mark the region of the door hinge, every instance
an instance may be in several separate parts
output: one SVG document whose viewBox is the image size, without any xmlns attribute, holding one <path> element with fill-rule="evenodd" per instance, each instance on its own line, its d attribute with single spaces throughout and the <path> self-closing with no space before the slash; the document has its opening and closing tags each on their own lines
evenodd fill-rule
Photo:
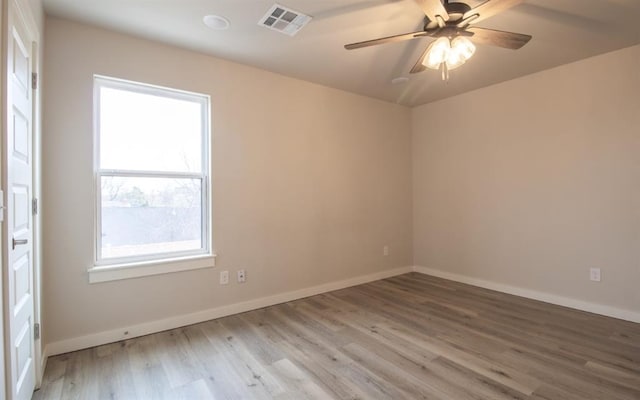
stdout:
<svg viewBox="0 0 640 400">
<path fill-rule="evenodd" d="M 35 323 L 34 326 L 34 338 L 35 340 L 39 340 L 40 338 L 40 325 L 39 323 Z"/>
<path fill-rule="evenodd" d="M 32 213 L 33 215 L 37 215 L 38 213 L 38 200 L 37 198 L 33 198 L 32 201 Z"/>
<path fill-rule="evenodd" d="M 34 72 L 33 74 L 32 72 L 32 89 L 35 90 L 38 88 L 38 74 Z"/>
</svg>

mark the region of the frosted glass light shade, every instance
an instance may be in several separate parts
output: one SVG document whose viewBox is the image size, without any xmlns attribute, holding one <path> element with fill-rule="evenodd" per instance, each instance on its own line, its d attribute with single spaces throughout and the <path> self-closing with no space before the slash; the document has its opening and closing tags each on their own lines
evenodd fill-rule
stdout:
<svg viewBox="0 0 640 400">
<path fill-rule="evenodd" d="M 465 63 L 475 53 L 476 47 L 468 38 L 459 36 L 450 41 L 447 37 L 442 37 L 431 43 L 427 51 L 427 54 L 423 61 L 423 65 L 428 68 L 435 69 L 440 69 L 442 64 L 446 63 L 447 69 L 451 70 L 457 68 Z"/>
<path fill-rule="evenodd" d="M 474 55 L 476 48 L 474 44 L 466 37 L 459 36 L 452 40 L 451 45 L 452 51 L 458 53 L 465 61 L 469 59 Z"/>
<path fill-rule="evenodd" d="M 439 69 L 441 64 L 447 60 L 451 51 L 449 39 L 445 37 L 442 37 L 431 43 L 427 51 L 427 54 L 423 61 L 423 65 L 431 69 Z"/>
</svg>

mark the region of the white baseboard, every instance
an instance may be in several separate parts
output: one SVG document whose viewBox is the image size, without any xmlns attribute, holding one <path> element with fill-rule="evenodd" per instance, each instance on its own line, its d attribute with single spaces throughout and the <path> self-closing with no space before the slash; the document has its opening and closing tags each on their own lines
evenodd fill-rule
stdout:
<svg viewBox="0 0 640 400">
<path fill-rule="evenodd" d="M 575 299 L 509 285 L 497 283 L 467 276 L 443 271 L 421 266 L 414 266 L 412 271 L 424 274 L 442 278 L 475 286 L 497 291 L 544 302 L 611 317 L 638 323 L 640 323 L 640 312 L 632 311 L 590 302 Z"/>
<path fill-rule="evenodd" d="M 43 371 L 46 365 L 48 357 L 56 355 L 150 334 L 189 325 L 282 303 L 387 278 L 411 272 L 417 272 L 488 289 L 598 314 L 634 322 L 640 323 L 640 313 L 632 311 L 560 296 L 538 291 L 493 282 L 462 275 L 419 266 L 394 269 L 306 288 L 215 308 L 202 311 L 144 323 L 118 329 L 110 330 L 50 343 L 45 346 L 42 357 Z"/>
<path fill-rule="evenodd" d="M 87 335 L 50 343 L 45 348 L 44 353 L 47 357 L 110 343 L 176 328 L 266 307 L 336 290 L 408 273 L 413 271 L 413 267 L 404 267 L 352 278 L 265 297 L 234 304 L 218 307 L 202 311 L 144 323 L 136 325 Z"/>
</svg>

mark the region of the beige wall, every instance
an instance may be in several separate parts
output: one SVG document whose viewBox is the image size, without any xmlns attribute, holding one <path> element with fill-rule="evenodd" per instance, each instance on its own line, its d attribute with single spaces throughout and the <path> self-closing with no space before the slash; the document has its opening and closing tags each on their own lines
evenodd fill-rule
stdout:
<svg viewBox="0 0 640 400">
<path fill-rule="evenodd" d="M 411 265 L 411 190 L 410 109 L 323 87 L 188 51 L 49 17 L 46 24 L 44 146 L 44 291 L 47 343 L 193 312 L 329 282 Z M 92 147 L 92 74 L 100 74 L 209 94 L 212 98 L 213 130 L 213 213 L 214 247 L 219 256 L 217 268 L 88 285 L 87 269 L 92 266 L 93 210 Z M 218 270 L 246 267 L 249 281 L 245 284 L 218 285 Z M 390 245 L 390 256 L 382 257 L 383 245 Z"/>
<path fill-rule="evenodd" d="M 640 309 L 640 46 L 635 46 L 416 108 L 412 111 L 413 127 L 414 221 L 414 264 L 461 275 L 635 311 Z M 602 283 L 589 282 L 589 267 L 602 267 Z"/>
</svg>

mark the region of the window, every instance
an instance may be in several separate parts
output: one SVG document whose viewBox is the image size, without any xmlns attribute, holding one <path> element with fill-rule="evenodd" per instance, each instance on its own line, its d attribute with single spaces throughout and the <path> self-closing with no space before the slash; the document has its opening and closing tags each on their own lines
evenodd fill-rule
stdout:
<svg viewBox="0 0 640 400">
<path fill-rule="evenodd" d="M 185 261 L 211 256 L 209 190 L 209 96 L 97 76 L 94 79 L 94 128 L 96 199 L 96 258 L 91 281 L 112 280 L 97 277 L 113 276 L 113 269 L 144 267 L 144 272 L 124 272 L 125 277 L 138 276 L 193 268 L 194 264 Z M 176 267 L 149 268 L 149 264 L 161 264 L 176 260 Z M 195 267 L 211 266 L 197 262 Z"/>
</svg>

